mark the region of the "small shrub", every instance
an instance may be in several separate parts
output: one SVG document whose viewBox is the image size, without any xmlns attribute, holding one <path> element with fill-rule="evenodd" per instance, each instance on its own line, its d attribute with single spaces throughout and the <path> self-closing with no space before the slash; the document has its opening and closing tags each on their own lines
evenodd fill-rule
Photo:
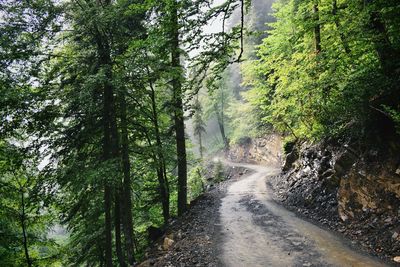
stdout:
<svg viewBox="0 0 400 267">
<path fill-rule="evenodd" d="M 190 171 L 188 179 L 188 196 L 190 201 L 194 200 L 195 199 L 204 192 L 205 188 L 205 183 L 202 175 L 203 171 L 203 170 L 202 166 L 196 166 Z"/>
<path fill-rule="evenodd" d="M 221 162 L 222 161 L 218 161 L 214 166 L 213 173 L 215 183 L 216 182 L 220 182 L 224 180 L 224 177 L 223 166 Z"/>
</svg>

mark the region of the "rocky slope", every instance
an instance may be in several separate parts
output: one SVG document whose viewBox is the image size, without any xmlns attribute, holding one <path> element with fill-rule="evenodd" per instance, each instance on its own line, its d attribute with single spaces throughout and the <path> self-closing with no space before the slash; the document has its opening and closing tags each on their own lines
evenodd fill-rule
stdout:
<svg viewBox="0 0 400 267">
<path fill-rule="evenodd" d="M 313 145 L 304 143 L 287 154 L 282 174 L 276 177 L 270 182 L 276 193 L 277 199 L 293 210 L 344 234 L 372 253 L 389 259 L 395 262 L 400 260 L 400 208 L 400 177 L 399 158 L 383 149 L 358 150 L 350 145 L 325 144 Z"/>
</svg>

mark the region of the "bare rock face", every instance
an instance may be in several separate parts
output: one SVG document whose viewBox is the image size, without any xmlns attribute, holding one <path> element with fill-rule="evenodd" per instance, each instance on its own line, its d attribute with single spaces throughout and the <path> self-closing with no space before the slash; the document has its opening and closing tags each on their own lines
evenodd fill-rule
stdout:
<svg viewBox="0 0 400 267">
<path fill-rule="evenodd" d="M 282 140 L 279 134 L 271 134 L 265 136 L 261 138 L 252 139 L 247 137 L 240 140 L 239 144 L 232 146 L 228 155 L 228 158 L 233 161 L 238 162 L 258 163 L 268 165 L 279 166 L 281 165 L 282 151 Z"/>
<path fill-rule="evenodd" d="M 397 213 L 397 211 L 400 207 L 400 177 L 385 171 L 374 173 L 361 172 L 354 168 L 345 177 L 341 179 L 338 194 L 338 211 L 342 220 L 353 219 L 368 210 L 370 210 L 376 213 L 389 212 Z"/>
<path fill-rule="evenodd" d="M 288 153 L 284 172 L 270 181 L 277 199 L 281 201 L 289 208 L 338 231 L 349 237 L 371 252 L 386 257 L 392 261 L 396 257 L 400 257 L 400 169 L 398 154 L 391 152 L 390 154 L 384 149 L 379 149 L 367 151 L 336 143 L 327 143 L 311 144 L 304 143 L 297 146 L 298 158 L 292 163 L 292 156 Z"/>
<path fill-rule="evenodd" d="M 340 183 L 338 193 L 338 212 L 340 217 L 344 222 L 348 219 L 356 219 L 361 216 L 367 211 L 374 214 L 391 213 L 397 215 L 400 204 L 400 177 L 397 173 L 398 167 L 396 163 L 396 159 L 392 159 L 381 160 L 379 156 L 380 152 L 373 150 L 367 152 L 359 155 L 352 150 L 347 148 L 345 160 L 340 159 L 336 161 L 336 165 L 343 165 L 335 169 L 340 169 L 335 173 L 340 179 Z"/>
</svg>

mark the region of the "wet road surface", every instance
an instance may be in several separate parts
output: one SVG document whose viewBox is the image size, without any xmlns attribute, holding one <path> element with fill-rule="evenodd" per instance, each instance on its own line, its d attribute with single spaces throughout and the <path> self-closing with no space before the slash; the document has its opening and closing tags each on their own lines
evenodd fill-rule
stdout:
<svg viewBox="0 0 400 267">
<path fill-rule="evenodd" d="M 245 167 L 253 172 L 245 176 L 239 180 L 232 183 L 228 188 L 226 196 L 221 200 L 220 215 L 222 231 L 222 261 L 225 266 L 240 267 L 273 266 L 332 266 L 345 267 L 350 266 L 377 267 L 386 265 L 378 260 L 363 254 L 349 247 L 345 241 L 331 232 L 327 231 L 300 218 L 280 205 L 273 201 L 270 190 L 265 183 L 268 176 L 279 174 L 279 170 L 275 168 L 256 165 L 225 162 L 224 163 L 232 166 Z"/>
</svg>

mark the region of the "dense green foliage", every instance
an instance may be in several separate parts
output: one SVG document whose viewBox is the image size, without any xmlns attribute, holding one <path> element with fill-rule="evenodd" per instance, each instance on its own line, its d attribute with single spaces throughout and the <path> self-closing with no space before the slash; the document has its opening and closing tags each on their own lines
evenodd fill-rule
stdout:
<svg viewBox="0 0 400 267">
<path fill-rule="evenodd" d="M 0 193 L 2 197 L 0 200 L 0 258 L 3 265 L 8 266 L 21 266 L 25 265 L 36 266 L 41 265 L 42 267 L 59 261 L 59 246 L 52 240 L 47 235 L 54 223 L 55 218 L 55 214 L 47 196 L 41 192 L 40 182 L 41 180 L 35 167 L 35 162 L 27 159 L 28 157 L 24 156 L 22 150 L 2 142 L 0 146 Z"/>
<path fill-rule="evenodd" d="M 347 134 L 360 137 L 365 134 L 365 129 L 378 126 L 379 122 L 386 121 L 391 117 L 398 123 L 399 102 L 400 32 L 400 6 L 398 1 L 346 1 L 332 0 L 311 1 L 281 0 L 274 5 L 276 22 L 272 23 L 268 35 L 258 49 L 259 58 L 250 65 L 251 71 L 246 71 L 246 84 L 254 87 L 252 94 L 257 96 L 249 100 L 263 111 L 264 119 L 277 129 L 298 138 L 309 138 L 316 139 Z"/>
<path fill-rule="evenodd" d="M 26 1 L 6 0 L 0 4 L 0 90 L 2 97 L 0 101 L 1 124 L 0 129 L 1 221 L 0 238 L 0 261 L 8 266 L 86 265 L 91 266 L 131 266 L 141 256 L 148 243 L 147 228 L 153 226 L 161 227 L 169 223 L 169 217 L 184 214 L 189 200 L 194 200 L 204 189 L 201 164 L 188 171 L 186 144 L 184 120 L 192 94 L 203 80 L 198 77 L 188 78 L 191 71 L 184 60 L 201 67 L 202 74 L 217 65 L 223 68 L 236 56 L 243 33 L 243 25 L 213 35 L 202 31 L 209 21 L 221 16 L 227 19 L 240 7 L 243 14 L 246 1 L 231 0 L 210 6 L 211 1 L 180 1 L 174 0 L 152 1 L 131 0 L 69 1 L 36 0 Z M 67 234 L 62 238 L 67 242 L 53 242 L 49 237 L 57 236 L 53 230 L 61 228 Z M 200 116 L 197 133 L 204 132 Z M 190 51 L 195 54 L 194 59 L 189 58 Z"/>
</svg>

